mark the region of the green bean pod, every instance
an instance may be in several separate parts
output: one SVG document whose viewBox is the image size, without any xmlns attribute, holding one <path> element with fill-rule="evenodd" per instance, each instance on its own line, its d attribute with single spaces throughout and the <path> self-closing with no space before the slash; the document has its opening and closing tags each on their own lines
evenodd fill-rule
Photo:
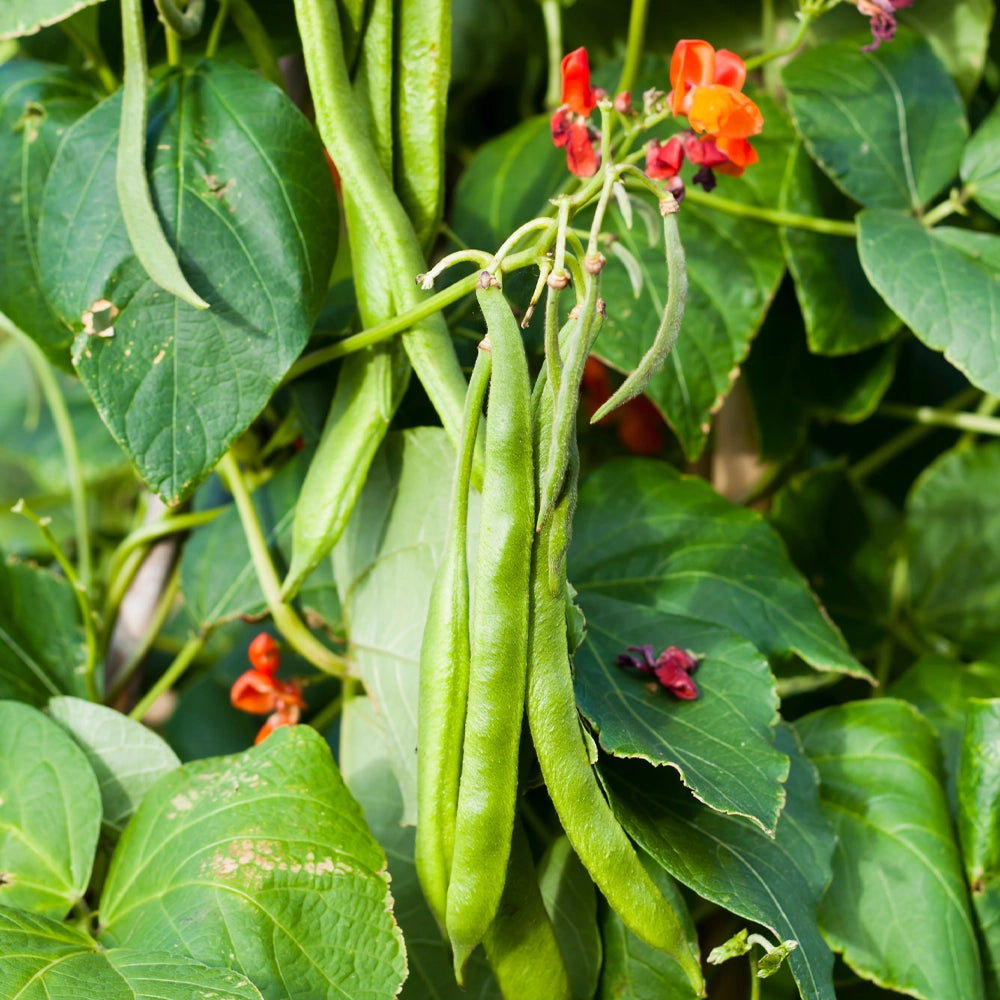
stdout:
<svg viewBox="0 0 1000 1000">
<path fill-rule="evenodd" d="M 513 833 L 511 852 L 503 893 L 497 914 L 483 941 L 487 957 L 503 996 L 512 1000 L 571 1000 L 572 994 L 569 977 L 552 923 L 543 901 L 529 844 L 520 823 L 516 821 Z"/>
<path fill-rule="evenodd" d="M 182 273 L 174 250 L 168 242 L 152 201 L 145 163 L 147 112 L 147 61 L 141 0 L 121 0 L 124 64 L 121 117 L 116 170 L 117 194 L 126 230 L 135 255 L 151 279 L 162 288 L 196 308 L 206 309 L 210 306 L 191 287 Z"/>
<path fill-rule="evenodd" d="M 688 283 L 683 245 L 680 240 L 675 212 L 663 215 L 665 248 L 669 284 L 667 302 L 657 331 L 652 344 L 635 369 L 612 396 L 594 413 L 590 422 L 595 423 L 619 406 L 642 393 L 652 377 L 662 366 L 675 344 L 684 314 Z"/>
<path fill-rule="evenodd" d="M 466 959 L 484 936 L 498 911 L 508 862 L 516 803 L 519 742 L 522 724 L 527 647 L 528 579 L 534 524 L 534 504 L 530 388 L 527 364 L 519 327 L 500 289 L 480 286 L 476 294 L 486 320 L 493 359 L 485 442 L 486 460 L 474 598 L 469 688 L 451 878 L 447 894 L 446 928 L 452 944 L 457 981 L 462 982 Z"/>
<path fill-rule="evenodd" d="M 470 644 L 469 588 L 467 560 L 468 503 L 474 447 L 493 358 L 488 350 L 480 350 L 471 376 L 451 496 L 448 533 L 444 556 L 433 585 L 421 648 L 418 718 L 416 869 L 425 898 L 443 931 L 445 927 L 447 890 L 451 867 L 469 678 Z"/>
<path fill-rule="evenodd" d="M 195 36 L 201 29 L 205 6 L 204 0 L 191 0 L 183 11 L 171 0 L 154 0 L 161 19 L 169 30 L 173 31 L 179 38 L 190 38 Z"/>
</svg>

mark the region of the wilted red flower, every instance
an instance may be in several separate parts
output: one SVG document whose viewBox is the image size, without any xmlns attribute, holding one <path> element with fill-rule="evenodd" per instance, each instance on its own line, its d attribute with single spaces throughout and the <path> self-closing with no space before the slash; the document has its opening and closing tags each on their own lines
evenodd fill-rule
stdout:
<svg viewBox="0 0 1000 1000">
<path fill-rule="evenodd" d="M 857 0 L 858 11 L 870 18 L 870 23 L 873 39 L 869 45 L 862 47 L 861 51 L 868 52 L 877 49 L 883 41 L 891 41 L 895 34 L 897 26 L 895 15 L 896 10 L 910 6 L 914 0 Z"/>
<path fill-rule="evenodd" d="M 697 686 L 690 676 L 697 668 L 699 661 L 692 653 L 675 646 L 668 647 L 654 660 L 652 644 L 647 644 L 642 646 L 627 646 L 628 653 L 620 654 L 616 661 L 618 666 L 635 668 L 641 673 L 654 675 L 659 683 L 677 697 L 683 700 L 692 700 L 697 698 L 699 693 Z M 639 654 L 633 657 L 630 653 Z"/>
</svg>

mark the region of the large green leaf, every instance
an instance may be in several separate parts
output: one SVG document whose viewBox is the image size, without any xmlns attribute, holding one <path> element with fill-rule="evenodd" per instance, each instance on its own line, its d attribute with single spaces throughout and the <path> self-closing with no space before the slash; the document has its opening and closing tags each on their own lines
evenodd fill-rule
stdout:
<svg viewBox="0 0 1000 1000">
<path fill-rule="evenodd" d="M 208 967 L 183 956 L 126 949 L 102 950 L 91 938 L 72 927 L 20 911 L 0 908 L 0 954 L 4 955 L 0 984 L 4 996 L 25 1000 L 77 1000 L 82 996 L 112 1000 L 191 1000 L 194 996 L 218 1000 L 261 1000 L 261 993 L 245 977 L 228 969 Z"/>
<path fill-rule="evenodd" d="M 319 999 L 395 997 L 405 973 L 402 938 L 392 916 L 383 851 L 367 829 L 360 808 L 350 796 L 322 738 L 307 726 L 281 727 L 259 746 L 239 756 L 195 761 L 165 776 L 149 791 L 120 840 L 99 902 L 105 943 L 178 952 L 204 962 L 218 961 L 222 941 L 229 966 L 244 973 L 269 997 L 285 996 L 291 983 L 297 993 Z"/>
<path fill-rule="evenodd" d="M 698 478 L 682 476 L 665 464 L 636 459 L 626 459 L 604 464 L 587 479 L 581 489 L 569 565 L 570 576 L 582 595 L 595 593 L 720 625 L 751 641 L 766 657 L 796 654 L 818 670 L 831 670 L 864 677 L 869 674 L 851 655 L 798 572 L 792 566 L 777 534 L 754 512 L 729 503 Z"/>
<path fill-rule="evenodd" d="M 345 781 L 363 808 L 370 828 L 386 852 L 394 900 L 394 913 L 406 940 L 409 976 L 400 994 L 401 1000 L 459 1000 L 470 997 L 478 999 L 496 996 L 495 982 L 481 950 L 474 952 L 466 968 L 466 991 L 456 985 L 450 948 L 437 926 L 420 890 L 414 859 L 415 828 L 411 825 L 403 825 L 403 799 L 372 701 L 366 697 L 355 697 L 345 703 L 340 730 L 340 760 Z"/>
<path fill-rule="evenodd" d="M 1000 699 L 971 700 L 968 707 L 968 717 L 962 745 L 958 787 L 958 829 L 966 873 L 986 955 L 987 977 L 994 992 L 1000 984 L 1000 826 L 997 821 L 1000 811 L 1000 758 L 997 753 L 1000 742 Z"/>
<path fill-rule="evenodd" d="M 1000 283 L 1000 236 L 946 227 L 929 228 L 901 213 L 880 209 L 867 209 L 860 214 L 858 244 L 862 264 L 875 289 L 926 345 L 944 353 L 945 357 L 977 386 L 991 393 L 1000 392 Z"/>
<path fill-rule="evenodd" d="M 151 91 L 147 158 L 154 201 L 189 281 L 212 308 L 200 311 L 172 297 L 149 279 L 132 252 L 119 209 L 114 178 L 121 94 L 108 98 L 69 130 L 52 167 L 42 208 L 39 255 L 46 293 L 75 334 L 73 362 L 107 424 L 146 481 L 169 503 L 185 498 L 260 411 L 305 344 L 326 292 L 336 241 L 336 200 L 319 139 L 281 90 L 244 68 L 216 61 L 167 74 Z M 114 304 L 111 328 L 99 336 L 83 334 L 88 313 L 104 300 Z"/>
<path fill-rule="evenodd" d="M 685 250 L 689 284 L 684 319 L 676 345 L 661 371 L 650 381 L 646 393 L 673 428 L 689 458 L 696 458 L 704 446 L 713 413 L 719 408 L 778 287 L 785 265 L 778 232 L 773 226 L 752 222 L 713 208 L 710 196 L 696 201 L 689 197 L 683 204 L 678 223 Z M 633 277 L 618 257 L 612 254 L 602 276 L 602 296 L 607 302 L 608 315 L 593 353 L 619 371 L 630 372 L 648 348 L 665 306 L 667 278 L 662 242 L 650 247 L 644 225 L 629 229 L 617 214 L 605 228 L 616 236 L 638 264 L 642 280 L 638 295 L 633 289 Z M 762 95 L 758 100 L 765 117 L 765 131 L 755 142 L 761 161 L 739 178 L 720 177 L 717 195 L 752 206 L 772 206 L 777 203 L 792 134 L 788 121 L 774 102 Z"/>
<path fill-rule="evenodd" d="M 100 0 L 5 0 L 0 13 L 0 39 L 13 38 L 37 32 L 40 28 L 60 21 L 88 6 L 100 2 Z"/>
<path fill-rule="evenodd" d="M 807 50 L 784 68 L 782 75 L 792 115 L 812 157 L 847 194 L 865 206 L 918 209 L 955 177 L 968 129 L 961 100 L 952 78 L 926 41 L 911 31 L 900 29 L 891 45 L 884 45 L 874 52 L 861 52 L 862 38 L 852 37 Z"/>
<path fill-rule="evenodd" d="M 721 627 L 585 592 L 578 597 L 587 622 L 586 639 L 575 655 L 575 686 L 580 709 L 597 731 L 602 748 L 619 757 L 640 757 L 657 765 L 673 765 L 697 798 L 718 811 L 747 816 L 772 832 L 785 798 L 783 783 L 788 773 L 788 758 L 773 747 L 778 701 L 774 680 L 765 660 L 750 642 Z M 674 698 L 652 678 L 618 668 L 615 658 L 629 647 L 651 644 L 655 655 L 668 646 L 678 646 L 702 658 L 693 677 L 699 689 L 699 697 L 691 702 Z"/>
<path fill-rule="evenodd" d="M 72 335 L 50 307 L 41 286 L 36 245 L 36 232 L 41 208 L 43 188 L 59 142 L 65 130 L 97 101 L 92 85 L 64 67 L 32 61 L 13 61 L 0 66 L 0 230 L 5 236 L 0 248 L 0 310 L 39 344 L 52 361 L 69 370 Z"/>
<path fill-rule="evenodd" d="M 41 706 L 52 696 L 61 694 L 86 695 L 82 672 L 86 655 L 77 601 L 72 585 L 64 579 L 36 566 L 0 558 L 0 698 L 11 698 Z"/>
<path fill-rule="evenodd" d="M 1000 594 L 1000 582 L 994 569 L 1000 557 L 1000 444 L 992 443 L 975 448 L 948 452 L 926 470 L 907 497 L 905 534 L 908 569 L 910 613 L 923 631 L 946 637 L 967 653 L 986 656 L 1000 641 L 1000 624 L 996 612 Z"/>
<path fill-rule="evenodd" d="M 961 176 L 976 202 L 996 217 L 1000 218 L 1000 101 L 979 126 L 967 144 L 961 161 Z"/>
<path fill-rule="evenodd" d="M 820 710 L 795 723 L 807 753 L 820 772 L 820 805 L 839 837 L 833 859 L 833 879 L 820 907 L 820 922 L 827 940 L 859 974 L 885 987 L 929 1000 L 975 999 L 984 997 L 979 958 L 962 869 L 942 782 L 938 754 L 932 729 L 908 703 L 881 698 Z"/>
<path fill-rule="evenodd" d="M 821 895 L 830 878 L 830 860 L 835 837 L 818 809 L 816 772 L 802 753 L 792 732 L 780 726 L 775 743 L 791 760 L 786 803 L 773 838 L 747 819 L 718 813 L 697 802 L 667 770 L 654 771 L 644 763 L 620 761 L 601 765 L 617 814 L 632 837 L 677 879 L 702 896 L 735 913 L 769 927 L 781 940 L 795 939 L 799 946 L 788 959 L 804 1000 L 835 1000 L 832 979 L 833 957 L 817 929 L 816 910 Z"/>
<path fill-rule="evenodd" d="M 842 236 L 831 235 L 785 226 L 780 231 L 788 267 L 793 277 L 811 352 L 832 355 L 851 354 L 879 344 L 891 338 L 899 326 L 899 320 L 874 291 L 862 271 L 855 242 Z M 846 200 L 809 159 L 800 143 L 796 143 L 782 190 L 782 208 L 807 216 L 834 218 L 843 216 L 849 210 Z"/>
<path fill-rule="evenodd" d="M 73 740 L 58 726 L 36 709 L 18 702 L 0 701 L 0 872 L 0 904 L 62 919 L 83 895 L 89 881 L 100 828 L 101 804 L 97 781 L 86 757 Z"/>
<path fill-rule="evenodd" d="M 404 800 L 402 823 L 416 822 L 416 715 L 420 646 L 433 578 L 443 553 L 455 453 L 443 431 L 424 428 L 389 436 L 373 463 L 364 489 L 350 521 L 334 552 L 335 574 L 344 605 L 353 655 L 367 690 L 377 706 L 380 723 Z M 470 496 L 469 551 L 475 551 L 478 519 L 478 493 Z"/>
<path fill-rule="evenodd" d="M 103 821 L 105 828 L 115 835 L 120 834 L 145 794 L 160 776 L 181 765 L 176 755 L 162 739 L 148 728 L 107 707 L 77 698 L 59 697 L 49 703 L 49 713 L 79 744 L 98 778 L 103 808 Z"/>
</svg>

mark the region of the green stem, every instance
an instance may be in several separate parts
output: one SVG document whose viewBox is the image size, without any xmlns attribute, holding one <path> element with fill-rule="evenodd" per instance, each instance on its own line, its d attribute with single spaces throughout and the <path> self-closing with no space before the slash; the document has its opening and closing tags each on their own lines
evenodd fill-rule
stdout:
<svg viewBox="0 0 1000 1000">
<path fill-rule="evenodd" d="M 49 519 L 40 517 L 33 512 L 23 499 L 19 499 L 11 508 L 11 512 L 24 516 L 36 525 L 63 571 L 74 592 L 80 612 L 86 640 L 86 657 L 84 667 L 84 676 L 88 697 L 93 701 L 99 701 L 99 696 L 95 673 L 98 659 L 98 644 L 93 611 L 87 591 L 78 577 L 72 564 L 62 550 L 49 527 Z"/>
<path fill-rule="evenodd" d="M 857 236 L 857 225 L 853 222 L 816 217 L 750 205 L 703 192 L 693 187 L 687 187 L 685 200 L 701 205 L 715 208 L 735 216 L 748 218 L 778 226 L 796 228 L 818 233 L 854 238 Z"/>
<path fill-rule="evenodd" d="M 347 663 L 321 643 L 308 629 L 291 606 L 283 602 L 281 595 L 281 584 L 271 560 L 267 541 L 257 515 L 253 501 L 235 457 L 230 450 L 221 460 L 218 467 L 234 499 L 254 566 L 258 581 L 274 623 L 290 646 L 316 667 L 335 676 L 343 676 L 347 670 Z"/>
<path fill-rule="evenodd" d="M 182 49 L 180 37 L 166 25 L 164 30 L 166 47 L 167 62 L 170 67 L 175 68 L 181 64 Z"/>
<path fill-rule="evenodd" d="M 756 970 L 756 962 L 754 958 L 752 948 L 748 955 L 750 979 L 749 1000 L 759 1000 L 760 996 L 760 979 L 757 975 Z"/>
<path fill-rule="evenodd" d="M 221 38 L 221 34 L 228 17 L 229 7 L 230 0 L 220 0 L 219 9 L 211 27 L 205 50 L 205 54 L 206 58 L 212 58 L 216 55 Z"/>
<path fill-rule="evenodd" d="M 985 416 L 991 416 L 1000 406 L 1000 399 L 991 395 L 984 395 L 980 401 L 976 408 L 976 413 Z M 956 444 L 956 449 L 963 449 L 972 446 L 975 442 L 976 436 L 976 432 L 972 431 L 966 431 Z"/>
<path fill-rule="evenodd" d="M 113 93 L 119 87 L 119 81 L 111 69 L 99 44 L 92 44 L 90 39 L 74 24 L 74 20 L 71 16 L 59 22 L 59 27 L 70 40 L 81 52 L 99 77 L 102 85 L 108 94 Z"/>
<path fill-rule="evenodd" d="M 912 406 L 901 404 L 887 403 L 880 406 L 876 411 L 877 416 L 908 420 L 918 424 L 937 427 L 943 427 L 1000 437 L 1000 418 L 965 412 L 955 412 L 927 406 Z"/>
<path fill-rule="evenodd" d="M 616 89 L 616 94 L 620 94 L 626 91 L 631 91 L 634 86 L 645 47 L 645 34 L 648 17 L 648 0 L 632 0 L 627 37 L 625 62 Z"/>
<path fill-rule="evenodd" d="M 200 31 L 205 9 L 205 0 L 189 0 L 183 10 L 172 0 L 154 0 L 160 19 L 164 24 L 168 33 L 168 49 L 169 47 L 169 36 L 171 32 L 179 38 L 192 38 Z"/>
<path fill-rule="evenodd" d="M 141 721 L 161 695 L 172 689 L 206 645 L 208 635 L 200 633 L 189 638 L 170 665 L 145 695 L 128 714 L 129 718 L 135 721 Z"/>
<path fill-rule="evenodd" d="M 342 713 L 345 703 L 348 699 L 346 692 L 349 686 L 345 683 L 344 690 L 313 717 L 307 723 L 320 734 L 324 735 L 331 725 Z M 353 696 L 353 685 L 351 689 Z"/>
<path fill-rule="evenodd" d="M 935 428 L 931 424 L 919 424 L 907 429 L 885 443 L 855 464 L 848 472 L 857 483 L 863 481 L 898 455 L 924 438 Z M 959 409 L 974 402 L 980 395 L 980 391 L 974 387 L 968 387 L 950 399 L 939 408 L 939 412 Z"/>
<path fill-rule="evenodd" d="M 545 106 L 551 110 L 562 104 L 562 77 L 561 64 L 563 56 L 562 21 L 562 0 L 541 0 L 541 6 L 547 43 L 548 75 Z"/>
<path fill-rule="evenodd" d="M 753 70 L 775 59 L 794 53 L 803 42 L 813 17 L 801 11 L 799 15 L 800 21 L 799 29 L 794 38 L 788 45 L 764 53 L 746 60 L 746 68 L 748 72 Z"/>
<path fill-rule="evenodd" d="M 270 36 L 248 0 L 228 0 L 229 15 L 251 53 L 262 76 L 279 87 L 285 89 L 285 81 L 280 69 Z"/>
<path fill-rule="evenodd" d="M 886 635 L 879 646 L 875 672 L 877 686 L 870 692 L 872 696 L 884 695 L 891 674 L 895 649 L 895 631 L 906 596 L 908 587 L 908 564 L 904 555 L 898 555 L 893 563 L 891 576 Z"/>
<path fill-rule="evenodd" d="M 89 591 L 92 581 L 91 547 L 85 478 L 78 444 L 67 404 L 54 371 L 35 342 L 0 313 L 0 329 L 18 339 L 39 383 L 53 419 L 66 465 L 67 481 L 72 503 L 77 552 L 77 577 L 84 590 Z"/>
<path fill-rule="evenodd" d="M 924 227 L 931 228 L 954 213 L 967 214 L 965 206 L 975 189 L 972 185 L 968 185 L 960 191 L 953 189 L 947 199 L 930 209 L 919 218 Z"/>
</svg>

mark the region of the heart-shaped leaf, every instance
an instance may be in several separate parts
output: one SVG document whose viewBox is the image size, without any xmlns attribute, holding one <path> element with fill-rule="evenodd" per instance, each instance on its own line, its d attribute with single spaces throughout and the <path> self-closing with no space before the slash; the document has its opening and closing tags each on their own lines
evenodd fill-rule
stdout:
<svg viewBox="0 0 1000 1000">
<path fill-rule="evenodd" d="M 228 969 L 210 968 L 183 956 L 124 949 L 100 950 L 95 941 L 75 928 L 18 910 L 0 908 L 0 954 L 4 955 L 2 986 L 5 995 L 23 1000 L 77 1000 L 81 995 L 126 1000 L 189 1000 L 194 996 L 221 1000 L 261 1000 L 261 993 L 245 977 Z"/>
<path fill-rule="evenodd" d="M 82 671 L 86 655 L 76 596 L 70 583 L 47 570 L 28 564 L 0 559 L 0 698 L 10 698 L 43 706 L 53 695 L 68 694 L 84 696 L 86 692 Z"/>
<path fill-rule="evenodd" d="M 602 748 L 619 757 L 640 757 L 658 765 L 672 765 L 698 799 L 719 811 L 747 816 L 771 833 L 785 799 L 783 783 L 788 773 L 788 758 L 773 747 L 778 700 L 769 665 L 751 643 L 718 626 L 666 614 L 657 609 L 583 592 L 578 597 L 587 622 L 586 639 L 574 656 L 576 693 L 580 709 L 597 731 Z M 651 644 L 655 655 L 671 645 L 692 652 L 700 661 L 692 678 L 700 691 L 696 700 L 677 700 L 653 678 L 616 666 L 616 658 L 629 647 Z"/>
<path fill-rule="evenodd" d="M 671 772 L 630 761 L 605 762 L 602 767 L 617 816 L 634 839 L 675 878 L 699 894 L 741 916 L 769 927 L 782 940 L 794 939 L 800 945 L 788 958 L 803 1000 L 835 1000 L 832 978 L 833 956 L 820 935 L 816 921 L 816 906 L 830 878 L 830 858 L 834 845 L 834 835 L 818 809 L 816 771 L 802 753 L 794 734 L 782 725 L 776 733 L 776 747 L 791 759 L 786 803 L 773 838 L 745 818 L 718 813 L 696 801 Z"/>
<path fill-rule="evenodd" d="M 766 657 L 796 654 L 818 670 L 831 670 L 862 677 L 871 676 L 852 656 L 787 555 L 777 534 L 754 512 L 723 500 L 704 480 L 680 475 L 663 463 L 628 458 L 600 466 L 581 487 L 569 564 L 570 577 L 581 594 L 595 593 L 720 625 L 751 641 Z"/>
<path fill-rule="evenodd" d="M 184 953 L 201 962 L 218 961 L 220 940 L 226 942 L 227 965 L 243 972 L 269 996 L 294 989 L 318 1000 L 343 1000 L 344 996 L 395 997 L 406 971 L 402 939 L 391 913 L 384 854 L 366 827 L 361 811 L 345 787 L 324 740 L 307 726 L 281 727 L 257 747 L 240 756 L 194 761 L 165 776 L 150 790 L 120 840 L 103 891 L 100 907 L 105 943 Z"/>
<path fill-rule="evenodd" d="M 1000 236 L 948 227 L 929 228 L 902 213 L 879 209 L 867 209 L 860 214 L 858 244 L 862 264 L 875 289 L 926 345 L 939 351 L 973 383 L 988 392 L 1000 393 L 1000 327 L 995 318 L 1000 312 Z"/>
<path fill-rule="evenodd" d="M 303 347 L 325 295 L 336 242 L 336 198 L 318 137 L 280 89 L 238 66 L 212 61 L 166 74 L 151 90 L 147 158 L 153 199 L 188 280 L 212 308 L 199 311 L 154 285 L 134 256 L 117 203 L 115 169 L 120 93 L 105 100 L 69 130 L 52 167 L 42 208 L 39 257 L 47 295 L 76 336 L 73 361 L 102 416 L 143 477 L 169 503 L 185 498 L 260 411 Z"/>
<path fill-rule="evenodd" d="M 0 230 L 5 236 L 0 248 L 0 310 L 35 341 L 52 361 L 69 371 L 72 336 L 46 300 L 39 272 L 36 238 L 44 185 L 57 147 L 64 131 L 97 101 L 91 84 L 64 67 L 28 60 L 15 60 L 0 66 Z"/>
<path fill-rule="evenodd" d="M 860 52 L 864 40 L 855 36 L 806 50 L 782 70 L 793 119 L 812 156 L 838 186 L 862 205 L 911 209 L 920 208 L 955 176 L 968 130 L 961 98 L 947 71 L 926 41 L 910 30 L 900 29 L 891 45 L 884 45 L 874 52 Z"/>
<path fill-rule="evenodd" d="M 87 889 L 100 828 L 101 803 L 97 780 L 83 751 L 61 728 L 36 709 L 18 702 L 0 702 L 0 873 L 0 904 L 62 919 Z"/>
<path fill-rule="evenodd" d="M 147 791 L 162 775 L 179 766 L 180 762 L 173 750 L 157 735 L 148 728 L 107 707 L 77 698 L 59 697 L 49 702 L 49 712 L 52 718 L 67 730 L 84 752 L 98 779 L 103 807 L 103 822 L 105 829 L 115 836 L 119 835 Z"/>
<path fill-rule="evenodd" d="M 820 710 L 795 723 L 807 753 L 820 772 L 820 806 L 839 837 L 833 859 L 833 879 L 820 907 L 820 922 L 827 940 L 859 974 L 883 986 L 929 1000 L 982 999 L 983 991 L 978 952 L 961 863 L 946 800 L 934 736 L 927 722 L 908 704 L 887 697 Z"/>
</svg>

